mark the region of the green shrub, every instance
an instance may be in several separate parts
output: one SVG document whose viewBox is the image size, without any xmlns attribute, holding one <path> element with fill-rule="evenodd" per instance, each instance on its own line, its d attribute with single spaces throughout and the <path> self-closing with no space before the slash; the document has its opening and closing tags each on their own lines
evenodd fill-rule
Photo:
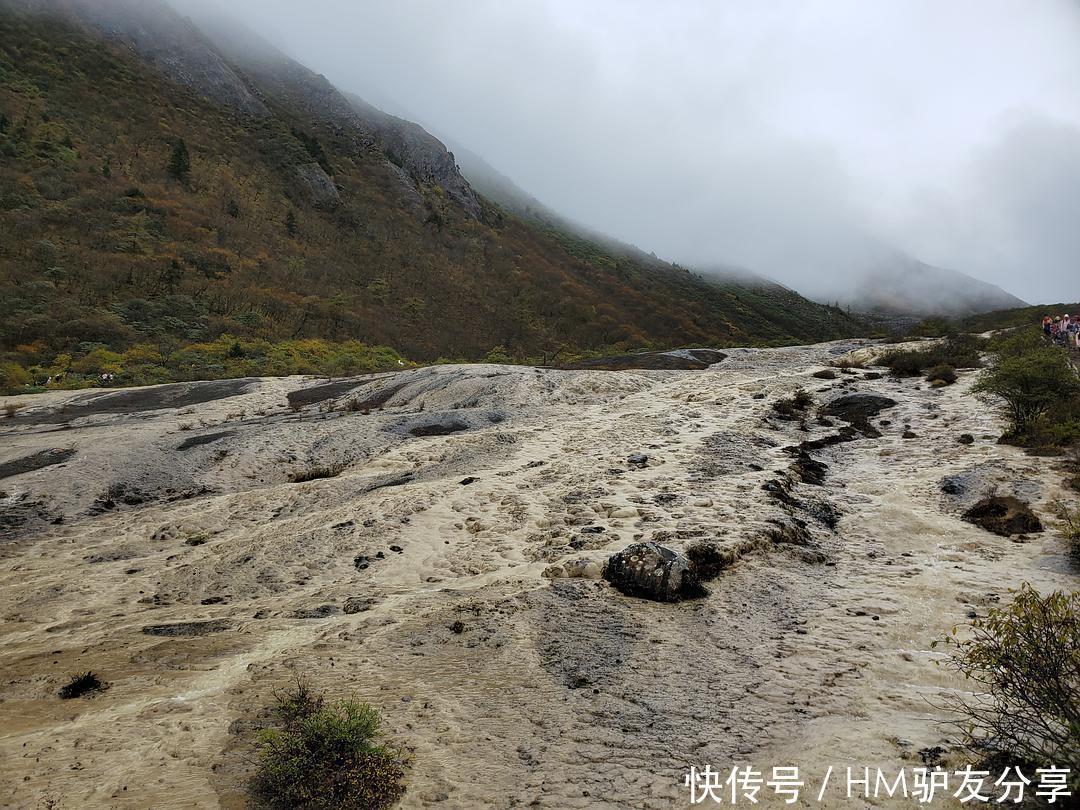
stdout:
<svg viewBox="0 0 1080 810">
<path fill-rule="evenodd" d="M 1076 404 L 1080 393 L 1080 378 L 1069 362 L 1066 352 L 1047 343 L 1037 334 L 1022 331 L 996 344 L 992 366 L 975 385 L 973 391 L 982 394 L 991 401 L 999 403 L 1010 425 L 1006 438 L 1019 444 L 1068 443 L 1080 430 L 1080 407 Z"/>
<path fill-rule="evenodd" d="M 1059 529 L 1062 535 L 1074 549 L 1080 551 L 1080 508 L 1073 507 L 1063 501 L 1058 501 L 1052 504 L 1052 510 L 1059 521 Z"/>
<path fill-rule="evenodd" d="M 973 335 L 960 334 L 951 336 L 925 349 L 900 350 L 889 353 L 882 358 L 882 365 L 888 366 L 895 376 L 919 376 L 927 369 L 945 365 L 955 368 L 976 368 L 982 365 L 980 353 L 985 346 L 985 341 Z"/>
<path fill-rule="evenodd" d="M 4 362 L 0 364 L 0 393 L 7 394 L 11 394 L 15 393 L 31 383 L 31 378 L 29 373 L 21 366 L 17 363 L 13 362 Z"/>
<path fill-rule="evenodd" d="M 938 383 L 947 385 L 956 382 L 957 376 L 955 368 L 950 365 L 943 364 L 934 367 L 927 372 L 926 380 L 932 383 Z"/>
<path fill-rule="evenodd" d="M 294 688 L 277 697 L 276 712 L 277 727 L 263 730 L 258 741 L 259 767 L 251 786 L 254 797 L 264 807 L 312 810 L 377 810 L 390 807 L 403 796 L 406 760 L 402 752 L 376 743 L 381 721 L 379 713 L 370 705 L 347 701 L 331 704 L 301 681 Z"/>
<path fill-rule="evenodd" d="M 973 695 L 959 694 L 946 702 L 954 713 L 955 724 L 969 748 L 987 759 L 1003 757 L 1037 766 L 1071 767 L 1074 780 L 1080 775 L 1080 592 L 1055 592 L 1042 596 L 1025 583 L 1008 606 L 991 609 L 985 618 L 972 621 L 967 637 L 945 639 L 953 651 L 946 665 L 973 681 Z"/>
</svg>

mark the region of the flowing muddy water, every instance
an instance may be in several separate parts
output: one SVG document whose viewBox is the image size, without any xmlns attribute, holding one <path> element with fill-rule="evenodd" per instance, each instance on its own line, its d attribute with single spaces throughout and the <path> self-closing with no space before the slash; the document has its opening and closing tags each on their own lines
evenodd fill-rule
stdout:
<svg viewBox="0 0 1080 810">
<path fill-rule="evenodd" d="M 689 803 L 682 779 L 689 766 L 797 765 L 812 778 L 834 765 L 895 769 L 923 764 L 919 751 L 951 747 L 932 703 L 944 691 L 964 687 L 939 666 L 931 641 L 1003 600 L 1024 580 L 1042 589 L 1075 588 L 1076 578 L 1048 510 L 1061 491 L 1051 466 L 996 443 L 1000 421 L 967 391 L 977 372 L 964 372 L 956 385 L 934 390 L 920 380 L 867 379 L 863 370 L 825 381 L 811 375 L 845 352 L 870 353 L 864 341 L 780 349 L 727 351 L 722 362 L 700 371 L 563 371 L 501 366 L 441 366 L 333 383 L 297 377 L 166 387 L 130 394 L 49 393 L 4 421 L 0 513 L 0 805 L 15 807 L 242 807 L 253 738 L 274 692 L 301 675 L 336 696 L 351 695 L 376 705 L 414 758 L 403 807 L 674 807 Z M 665 605 L 624 597 L 595 576 L 606 556 L 635 541 L 654 539 L 675 549 L 712 541 L 737 558 L 700 600 Z M 872 434 L 810 452 L 826 466 L 820 486 L 792 477 L 793 445 L 836 434 L 845 423 L 777 419 L 771 403 L 802 386 L 822 405 L 851 392 L 879 393 L 897 402 L 871 419 Z M 960 521 L 963 509 L 990 489 L 1026 498 L 1048 526 L 1046 533 L 1009 540 Z M 61 701 L 56 693 L 71 675 L 89 669 L 110 685 L 92 697 Z M 828 793 L 821 804 L 808 794 L 794 806 L 869 806 Z M 320 466 L 339 475 L 296 483 Z M 956 495 L 941 492 L 944 476 L 956 476 Z"/>
</svg>

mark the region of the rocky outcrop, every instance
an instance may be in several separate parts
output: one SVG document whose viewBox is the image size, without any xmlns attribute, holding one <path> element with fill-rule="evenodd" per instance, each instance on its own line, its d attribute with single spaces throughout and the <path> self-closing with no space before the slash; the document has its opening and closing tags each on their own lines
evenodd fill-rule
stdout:
<svg viewBox="0 0 1080 810">
<path fill-rule="evenodd" d="M 897 405 L 896 401 L 888 397 L 870 393 L 852 393 L 837 398 L 826 404 L 821 410 L 822 415 L 835 417 L 847 422 L 868 436 L 875 437 L 881 434 L 870 424 L 869 420 L 882 412 Z"/>
<path fill-rule="evenodd" d="M 683 599 L 703 597 L 707 593 L 686 557 L 654 542 L 646 542 L 632 545 L 610 557 L 603 571 L 603 577 L 625 595 L 662 602 L 676 602 Z"/>
<path fill-rule="evenodd" d="M 602 370 L 701 370 L 720 362 L 728 356 L 724 352 L 710 349 L 690 349 L 656 352 L 647 352 L 585 359 L 559 365 L 562 369 Z"/>
<path fill-rule="evenodd" d="M 316 161 L 295 166 L 293 171 L 299 188 L 307 199 L 315 206 L 326 209 L 333 209 L 338 207 L 341 203 L 340 195 L 333 181 Z"/>
<path fill-rule="evenodd" d="M 459 170 L 454 156 L 443 143 L 418 124 L 384 113 L 355 96 L 346 94 L 356 117 L 379 145 L 390 162 L 397 166 L 418 182 L 436 185 L 473 218 L 481 218 L 481 207 L 472 189 Z"/>
<path fill-rule="evenodd" d="M 1026 503 L 1012 496 L 989 496 L 979 501 L 963 513 L 962 519 L 995 534 L 1006 537 L 1019 534 L 1042 532 L 1043 528 L 1041 522 Z"/>
<path fill-rule="evenodd" d="M 102 0 L 92 3 L 69 3 L 58 0 L 36 0 L 32 3 L 19 0 L 19 4 L 40 13 L 69 14 L 83 24 L 99 32 L 107 39 L 133 51 L 172 81 L 193 91 L 214 102 L 225 105 L 243 114 L 260 118 L 269 115 L 269 111 L 241 74 L 232 67 L 200 30 L 166 4 L 141 0 Z"/>
</svg>

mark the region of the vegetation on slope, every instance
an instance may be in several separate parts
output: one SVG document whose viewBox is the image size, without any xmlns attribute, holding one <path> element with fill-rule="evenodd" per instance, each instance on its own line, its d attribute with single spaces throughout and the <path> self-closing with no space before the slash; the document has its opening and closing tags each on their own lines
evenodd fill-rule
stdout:
<svg viewBox="0 0 1080 810">
<path fill-rule="evenodd" d="M 993 353 L 990 367 L 972 389 L 986 396 L 989 401 L 999 407 L 1010 426 L 1002 441 L 1036 449 L 1068 446 L 1080 441 L 1080 376 L 1069 360 L 1068 350 L 1052 345 L 1033 327 L 997 340 L 991 346 Z"/>
<path fill-rule="evenodd" d="M 951 320 L 939 318 L 927 319 L 916 326 L 913 333 L 924 335 L 940 335 L 952 331 L 960 331 L 977 333 L 1022 327 L 1039 326 L 1045 315 L 1057 316 L 1067 313 L 1072 314 L 1080 313 L 1080 303 L 1039 304 L 1038 305 L 993 311 Z"/>
<path fill-rule="evenodd" d="M 779 344 L 841 337 L 860 328 L 840 312 L 766 290 L 714 286 L 677 267 L 660 268 L 609 256 L 600 248 L 542 232 L 487 205 L 478 219 L 467 214 L 440 187 L 406 171 L 376 143 L 360 142 L 349 127 L 300 103 L 304 95 L 287 74 L 262 94 L 269 115 L 249 116 L 207 100 L 77 23 L 16 12 L 0 3 L 0 207 L 5 237 L 0 247 L 0 354 L 8 379 L 36 378 L 81 362 L 90 373 L 133 351 L 151 358 L 130 382 L 184 377 L 196 367 L 168 359 L 218 340 L 280 342 L 311 339 L 391 346 L 413 359 L 479 358 L 498 345 L 514 358 L 535 357 L 561 346 L 588 352 L 681 345 Z M 311 166 L 333 182 L 318 193 L 297 178 L 311 175 Z"/>
</svg>

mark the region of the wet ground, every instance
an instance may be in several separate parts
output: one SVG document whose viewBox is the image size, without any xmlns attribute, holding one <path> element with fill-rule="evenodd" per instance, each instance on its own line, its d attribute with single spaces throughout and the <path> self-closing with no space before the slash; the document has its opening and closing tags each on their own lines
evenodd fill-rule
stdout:
<svg viewBox="0 0 1080 810">
<path fill-rule="evenodd" d="M 964 687 L 939 667 L 931 641 L 1004 599 L 1023 580 L 1042 588 L 1075 587 L 1076 579 L 1048 506 L 1062 492 L 1051 466 L 997 443 L 998 419 L 967 392 L 976 371 L 946 389 L 852 370 L 828 381 L 811 376 L 848 352 L 871 354 L 860 342 L 783 349 L 725 350 L 726 358 L 702 370 L 577 371 L 495 366 L 444 366 L 342 381 L 279 379 L 29 398 L 17 418 L 0 422 L 4 495 L 0 502 L 0 804 L 16 807 L 241 807 L 255 729 L 273 693 L 300 674 L 337 697 L 351 695 L 381 708 L 391 736 L 413 752 L 406 807 L 670 807 L 688 804 L 682 777 L 689 766 L 798 765 L 812 772 L 849 764 L 895 768 L 922 764 L 918 751 L 938 746 L 957 756 L 931 705 L 935 694 Z M 666 605 L 625 597 L 596 577 L 606 556 L 640 539 L 679 549 L 707 541 L 734 559 L 701 600 Z M 1029 501 L 1048 529 L 1022 538 L 999 537 L 961 520 L 962 513 L 990 489 Z M 896 403 L 852 424 L 828 404 L 852 393 L 879 395 Z M 73 701 L 56 696 L 71 675 L 93 670 L 109 688 Z M 803 386 L 813 397 L 805 412 L 783 419 L 772 405 Z"/>
</svg>

